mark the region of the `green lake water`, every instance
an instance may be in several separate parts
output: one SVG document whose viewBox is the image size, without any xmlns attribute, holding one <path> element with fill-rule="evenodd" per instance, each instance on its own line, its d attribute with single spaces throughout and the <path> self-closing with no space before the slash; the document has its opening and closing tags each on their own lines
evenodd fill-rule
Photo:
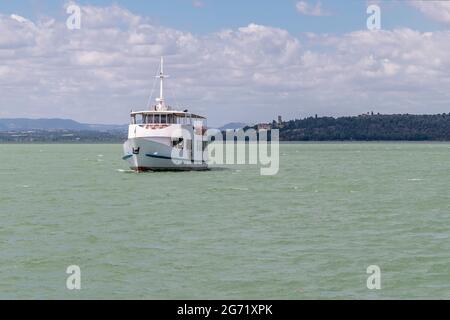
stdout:
<svg viewBox="0 0 450 320">
<path fill-rule="evenodd" d="M 205 172 L 157 173 L 138 174 L 130 172 L 123 161 L 121 145 L 0 145 L 0 299 L 107 299 L 380 299 L 450 298 L 450 143 L 331 143 L 327 144 L 287 144 L 280 147 L 280 174 L 273 176 L 261 176 L 256 166 L 230 166 Z M 69 291 L 66 287 L 66 267 L 77 264 L 81 269 L 81 291 Z M 366 268 L 377 264 L 381 269 L 381 290 L 368 290 Z"/>
</svg>

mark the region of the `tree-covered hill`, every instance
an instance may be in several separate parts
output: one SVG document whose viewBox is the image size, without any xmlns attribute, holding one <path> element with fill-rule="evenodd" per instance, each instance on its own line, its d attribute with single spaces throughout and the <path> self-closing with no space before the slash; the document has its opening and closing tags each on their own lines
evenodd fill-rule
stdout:
<svg viewBox="0 0 450 320">
<path fill-rule="evenodd" d="M 369 141 L 375 141 L 379 140 L 388 141 L 396 141 L 400 140 L 409 141 L 450 141 L 450 114 L 428 115 L 363 115 L 359 116 L 335 118 L 331 117 L 312 117 L 284 122 L 280 125 L 273 123 L 272 128 L 280 128 L 280 140 L 285 141 L 341 141 L 346 140 Z"/>
</svg>

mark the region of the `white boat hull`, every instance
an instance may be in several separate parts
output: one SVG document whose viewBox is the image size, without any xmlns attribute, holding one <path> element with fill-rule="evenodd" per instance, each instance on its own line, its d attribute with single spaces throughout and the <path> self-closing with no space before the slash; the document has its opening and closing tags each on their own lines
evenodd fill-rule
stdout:
<svg viewBox="0 0 450 320">
<path fill-rule="evenodd" d="M 131 121 L 128 131 L 128 139 L 124 144 L 124 154 L 123 159 L 129 163 L 130 168 L 138 172 L 145 171 L 190 170 L 208 170 L 206 153 L 207 141 L 203 138 L 207 127 L 205 117 L 190 113 L 186 110 L 182 111 L 172 110 L 165 102 L 163 91 L 163 81 L 165 77 L 163 69 L 163 59 L 161 56 L 161 64 L 158 78 L 160 78 L 160 96 L 156 99 L 157 103 L 151 110 L 134 112 L 131 112 Z"/>
<path fill-rule="evenodd" d="M 140 138 L 132 138 L 126 141 L 123 146 L 124 150 L 124 155 L 123 160 L 127 161 L 131 169 L 138 172 L 153 171 L 177 171 L 200 170 L 207 170 L 208 168 L 207 163 L 201 159 L 196 161 L 190 159 L 185 155 L 175 155 L 180 152 L 173 152 L 174 148 L 163 143 L 155 141 L 150 138 L 138 137 Z"/>
</svg>

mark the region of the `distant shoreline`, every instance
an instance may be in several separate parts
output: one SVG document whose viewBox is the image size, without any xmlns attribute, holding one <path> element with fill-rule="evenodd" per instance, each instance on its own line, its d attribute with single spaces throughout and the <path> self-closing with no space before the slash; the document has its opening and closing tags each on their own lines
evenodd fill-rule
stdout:
<svg viewBox="0 0 450 320">
<path fill-rule="evenodd" d="M 280 116 L 276 121 L 246 127 L 243 129 L 270 130 L 279 129 L 279 140 L 283 142 L 303 143 L 308 142 L 425 142 L 450 142 L 450 113 L 427 115 L 396 114 L 390 115 L 376 114 L 372 112 L 357 116 L 337 117 L 321 117 L 317 116 L 286 121 L 282 121 Z M 61 143 L 84 144 L 111 144 L 122 143 L 127 140 L 127 126 L 99 125 L 80 124 L 71 120 L 51 119 L 0 119 L 0 144 L 23 143 Z M 223 130 L 226 126 L 219 129 Z"/>
<path fill-rule="evenodd" d="M 296 144 L 305 144 L 303 145 L 312 144 L 381 144 L 379 143 L 388 144 L 394 144 L 398 143 L 405 144 L 450 144 L 450 140 L 436 141 L 438 140 L 427 140 L 429 141 L 419 140 L 415 141 L 409 140 L 375 140 L 367 141 L 345 140 L 341 141 L 331 140 L 329 141 L 279 141 L 279 144 L 283 145 Z M 81 142 L 77 141 L 68 141 L 64 142 L 62 141 L 46 142 L 40 141 L 26 142 L 18 142 L 14 141 L 8 142 L 0 141 L 0 145 L 121 145 L 126 141 L 108 142 L 100 142 L 90 141 L 92 142 L 85 141 Z"/>
</svg>

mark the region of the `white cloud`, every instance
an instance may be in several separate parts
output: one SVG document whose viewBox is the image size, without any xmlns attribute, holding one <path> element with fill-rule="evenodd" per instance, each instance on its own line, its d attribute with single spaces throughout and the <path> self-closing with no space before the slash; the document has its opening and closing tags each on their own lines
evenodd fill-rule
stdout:
<svg viewBox="0 0 450 320">
<path fill-rule="evenodd" d="M 13 14 L 9 17 L 11 17 L 11 19 L 15 20 L 20 23 L 29 23 L 29 19 L 28 21 L 27 19 L 23 17 L 18 15 Z"/>
<path fill-rule="evenodd" d="M 436 21 L 443 23 L 450 23 L 450 1 L 417 1 L 409 1 L 408 3 L 413 6 L 419 9 L 423 13 L 430 18 Z"/>
<path fill-rule="evenodd" d="M 322 5 L 320 1 L 318 2 L 314 5 L 309 4 L 307 1 L 298 1 L 296 4 L 296 8 L 298 12 L 304 15 L 311 16 L 328 16 L 332 14 L 324 9 L 323 9 Z"/>
<path fill-rule="evenodd" d="M 182 103 L 193 111 L 208 115 L 213 125 L 231 121 L 257 121 L 270 120 L 280 113 L 286 118 L 317 114 L 338 115 L 355 114 L 371 110 L 389 113 L 407 112 L 414 113 L 448 112 L 450 76 L 450 31 L 420 33 L 409 29 L 399 29 L 391 31 L 359 31 L 340 35 L 309 34 L 299 38 L 282 29 L 254 24 L 235 29 L 200 36 L 162 26 L 114 5 L 108 8 L 84 7 L 82 29 L 71 31 L 66 28 L 65 21 L 46 20 L 31 22 L 0 15 L 0 89 L 0 109 L 3 117 L 68 117 L 87 122 L 127 123 L 129 110 L 145 108 L 153 83 L 160 55 L 166 55 L 167 71 L 171 76 L 167 83 L 167 98 L 169 103 L 177 105 Z"/>
</svg>

